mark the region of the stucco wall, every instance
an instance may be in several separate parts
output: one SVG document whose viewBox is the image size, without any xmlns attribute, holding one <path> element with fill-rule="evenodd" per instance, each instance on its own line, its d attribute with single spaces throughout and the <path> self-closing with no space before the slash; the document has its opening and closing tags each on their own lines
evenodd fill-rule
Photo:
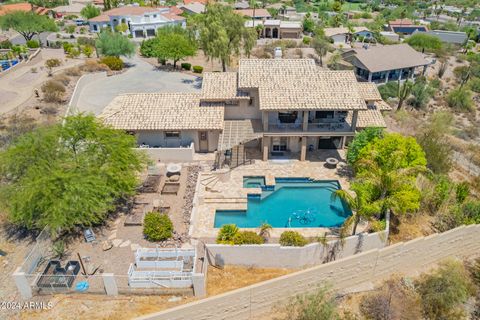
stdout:
<svg viewBox="0 0 480 320">
<path fill-rule="evenodd" d="M 137 137 L 137 142 L 140 144 L 146 144 L 152 147 L 171 148 L 175 148 L 179 146 L 189 146 L 193 142 L 195 146 L 195 151 L 200 151 L 198 150 L 199 144 L 199 140 L 198 131 L 194 130 L 181 130 L 180 133 L 180 138 L 166 138 L 163 131 L 139 131 L 136 133 Z M 219 130 L 208 131 L 208 147 L 210 152 L 215 151 L 218 146 Z"/>
<path fill-rule="evenodd" d="M 153 161 L 159 161 L 166 162 L 170 161 L 181 162 L 189 162 L 193 161 L 194 151 L 194 147 L 193 142 L 189 147 L 185 148 L 139 148 L 135 149 L 146 153 L 149 158 Z"/>
<path fill-rule="evenodd" d="M 233 120 L 254 119 L 261 119 L 262 114 L 257 105 L 249 105 L 249 101 L 240 101 L 238 106 L 225 106 L 224 111 L 224 120 Z"/>
<path fill-rule="evenodd" d="M 210 257 L 217 257 L 223 260 L 225 264 L 265 267 L 294 268 L 299 268 L 321 264 L 333 250 L 335 250 L 337 259 L 349 256 L 377 248 L 383 248 L 387 239 L 385 230 L 383 232 L 368 234 L 362 234 L 346 238 L 343 247 L 339 246 L 338 240 L 328 242 L 328 247 L 318 243 L 314 243 L 301 247 L 283 247 L 278 244 L 254 245 L 236 245 L 206 244 Z M 333 249 L 338 247 L 338 250 Z"/>
<path fill-rule="evenodd" d="M 184 319 L 207 320 L 234 319 L 238 320 L 247 319 L 255 319 L 258 315 L 269 312 L 273 306 L 294 295 L 311 291 L 320 285 L 331 284 L 335 290 L 347 290 L 361 284 L 380 281 L 396 273 L 403 273 L 407 275 L 415 275 L 430 268 L 434 264 L 451 257 L 465 258 L 480 255 L 480 224 L 457 228 L 441 234 L 420 238 L 404 243 L 397 244 L 380 249 L 375 249 L 332 262 L 250 286 L 157 313 L 145 316 L 139 319 L 164 320 L 179 320 Z"/>
</svg>

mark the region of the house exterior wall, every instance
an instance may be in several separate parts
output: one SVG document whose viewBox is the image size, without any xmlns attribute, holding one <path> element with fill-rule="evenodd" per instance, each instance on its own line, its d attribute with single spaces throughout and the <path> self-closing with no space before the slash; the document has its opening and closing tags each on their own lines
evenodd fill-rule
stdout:
<svg viewBox="0 0 480 320">
<path fill-rule="evenodd" d="M 176 148 L 181 146 L 186 147 L 193 143 L 195 147 L 195 151 L 198 152 L 199 150 L 199 131 L 208 131 L 208 151 L 212 152 L 216 150 L 218 145 L 219 134 L 219 130 L 180 130 L 180 138 L 167 138 L 164 131 L 158 130 L 153 130 L 151 131 L 140 131 L 136 132 L 137 139 L 138 145 L 147 145 L 151 147 L 160 148 Z"/>
<path fill-rule="evenodd" d="M 254 104 L 250 105 L 250 101 L 239 101 L 239 104 L 236 106 L 225 106 L 224 111 L 224 120 L 233 120 L 254 119 L 261 119 L 261 112 L 259 109 L 259 107 Z"/>
<path fill-rule="evenodd" d="M 330 38 L 332 39 L 334 43 L 346 43 L 346 34 L 338 34 L 340 35 L 335 35 Z"/>
</svg>

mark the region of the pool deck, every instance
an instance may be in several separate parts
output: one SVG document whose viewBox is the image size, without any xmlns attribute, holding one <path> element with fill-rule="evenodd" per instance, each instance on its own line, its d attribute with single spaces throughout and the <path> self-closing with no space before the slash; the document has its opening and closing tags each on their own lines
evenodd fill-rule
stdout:
<svg viewBox="0 0 480 320">
<path fill-rule="evenodd" d="M 218 232 L 218 228 L 214 228 L 215 210 L 247 210 L 247 194 L 261 194 L 261 188 L 243 188 L 243 176 L 265 176 L 266 185 L 274 184 L 275 178 L 292 177 L 310 178 L 317 180 L 338 180 L 342 188 L 348 190 L 350 186 L 348 174 L 344 173 L 346 164 L 344 160 L 346 155 L 340 150 L 336 157 L 341 161 L 336 169 L 325 168 L 325 161 L 314 161 L 316 162 L 294 160 L 282 161 L 263 161 L 257 160 L 252 164 L 238 167 L 232 170 L 206 172 L 202 172 L 198 180 L 197 189 L 194 202 L 194 207 L 191 219 L 190 234 L 192 238 L 201 239 L 208 242 L 214 242 Z M 270 233 L 273 239 L 278 239 L 283 231 L 292 229 L 301 233 L 307 237 L 317 237 L 331 230 L 328 228 L 274 228 Z M 242 230 L 258 231 L 258 228 L 242 228 Z"/>
</svg>

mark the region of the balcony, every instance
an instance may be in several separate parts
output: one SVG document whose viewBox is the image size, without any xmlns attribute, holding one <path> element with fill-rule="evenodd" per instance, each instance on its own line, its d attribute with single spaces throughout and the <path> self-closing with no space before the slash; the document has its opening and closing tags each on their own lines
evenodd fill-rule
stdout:
<svg viewBox="0 0 480 320">
<path fill-rule="evenodd" d="M 352 131 L 351 125 L 346 120 L 338 119 L 329 119 L 324 121 L 313 121 L 308 123 L 306 132 L 333 132 L 335 133 L 348 132 Z M 303 132 L 303 124 L 295 123 L 279 123 L 275 124 L 269 124 L 269 132 L 274 133 L 302 132 Z"/>
</svg>

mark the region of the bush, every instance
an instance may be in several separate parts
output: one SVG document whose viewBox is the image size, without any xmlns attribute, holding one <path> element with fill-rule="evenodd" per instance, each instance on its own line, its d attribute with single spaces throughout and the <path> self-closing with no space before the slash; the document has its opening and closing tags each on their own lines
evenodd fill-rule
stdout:
<svg viewBox="0 0 480 320">
<path fill-rule="evenodd" d="M 398 93 L 398 83 L 394 81 L 391 81 L 386 84 L 382 85 L 379 86 L 378 89 L 380 93 L 383 100 L 388 100 L 389 98 L 393 98 L 397 97 Z"/>
<path fill-rule="evenodd" d="M 150 39 L 142 41 L 140 48 L 140 52 L 142 56 L 147 57 L 154 57 L 154 53 L 155 51 L 154 47 L 156 46 L 157 42 L 158 41 L 154 38 L 153 38 L 151 39 Z"/>
<path fill-rule="evenodd" d="M 447 95 L 446 99 L 448 106 L 458 111 L 465 112 L 473 111 L 473 104 L 472 95 L 470 91 L 464 88 L 458 88 L 454 89 Z"/>
<path fill-rule="evenodd" d="M 95 39 L 86 37 L 78 37 L 77 40 L 78 45 L 83 46 L 90 45 L 88 46 L 95 47 Z"/>
<path fill-rule="evenodd" d="M 112 56 L 106 56 L 101 59 L 101 63 L 102 63 L 108 66 L 110 70 L 122 70 L 123 68 L 123 62 L 120 58 Z"/>
<path fill-rule="evenodd" d="M 239 230 L 237 226 L 234 224 L 228 224 L 222 226 L 219 231 L 216 242 L 222 244 L 233 244 L 233 240 Z"/>
<path fill-rule="evenodd" d="M 60 74 L 58 74 L 53 77 L 53 80 L 57 81 L 61 83 L 65 86 L 66 86 L 70 83 L 70 79 L 66 74 L 62 73 Z"/>
<path fill-rule="evenodd" d="M 71 43 L 67 42 L 63 42 L 62 46 L 64 50 L 64 53 L 69 53 L 69 51 L 75 46 Z"/>
<path fill-rule="evenodd" d="M 45 61 L 45 66 L 48 70 L 48 75 L 51 76 L 53 71 L 53 68 L 57 67 L 61 65 L 61 61 L 59 59 L 53 58 Z"/>
<path fill-rule="evenodd" d="M 41 89 L 44 94 L 44 100 L 47 102 L 56 102 L 58 103 L 63 101 L 63 96 L 66 90 L 64 85 L 61 83 L 57 81 L 53 80 L 49 80 L 42 85 Z"/>
<path fill-rule="evenodd" d="M 323 320 L 340 319 L 340 316 L 336 306 L 335 297 L 328 289 L 329 288 L 321 287 L 314 292 L 297 296 L 281 309 L 281 315 L 278 319 L 276 316 L 275 319 L 282 320 Z M 341 319 L 347 319 L 346 317 Z"/>
<path fill-rule="evenodd" d="M 383 135 L 383 128 L 367 127 L 358 134 L 355 137 L 348 147 L 347 156 L 347 161 L 350 165 L 354 165 L 357 161 L 359 153 L 364 147 L 372 141 L 377 138 L 381 138 Z"/>
<path fill-rule="evenodd" d="M 303 37 L 302 41 L 303 43 L 304 44 L 309 45 L 311 41 L 311 37 Z"/>
<path fill-rule="evenodd" d="M 168 215 L 155 212 L 150 212 L 145 215 L 143 232 L 147 240 L 152 241 L 163 241 L 168 239 L 172 237 L 173 228 L 173 224 Z"/>
<path fill-rule="evenodd" d="M 74 25 L 69 25 L 65 27 L 65 29 L 66 33 L 73 34 L 75 32 L 76 28 L 76 26 Z"/>
<path fill-rule="evenodd" d="M 95 60 L 88 60 L 80 67 L 80 71 L 90 72 L 107 71 L 109 70 L 108 66 L 99 62 Z"/>
<path fill-rule="evenodd" d="M 28 40 L 26 43 L 27 47 L 30 48 L 38 48 L 40 47 L 40 43 L 36 40 Z"/>
<path fill-rule="evenodd" d="M 306 239 L 299 233 L 296 231 L 284 231 L 281 235 L 280 239 L 279 241 L 282 246 L 296 246 L 300 247 L 304 246 L 308 243 Z"/>
<path fill-rule="evenodd" d="M 253 231 L 241 231 L 237 233 L 236 233 L 234 237 L 233 238 L 233 242 L 235 245 L 250 244 L 262 244 L 264 243 L 264 239 Z"/>
<path fill-rule="evenodd" d="M 468 83 L 469 88 L 473 91 L 477 93 L 480 93 L 480 78 L 472 78 Z"/>
<path fill-rule="evenodd" d="M 442 43 L 440 39 L 438 37 L 431 35 L 423 33 L 416 33 L 408 38 L 408 39 L 404 41 L 407 43 L 418 50 L 422 50 L 424 49 L 431 52 L 436 51 L 442 49 Z"/>
<path fill-rule="evenodd" d="M 8 49 L 12 48 L 13 45 L 12 44 L 9 40 L 5 40 L 0 42 L 0 49 Z"/>
<path fill-rule="evenodd" d="M 196 73 L 202 73 L 203 71 L 203 67 L 201 66 L 193 66 L 193 72 Z"/>
<path fill-rule="evenodd" d="M 185 70 L 191 70 L 191 64 L 189 63 L 181 63 L 181 68 Z"/>
<path fill-rule="evenodd" d="M 416 282 L 417 291 L 420 295 L 423 307 L 424 316 L 428 319 L 458 319 L 466 317 L 462 306 L 474 292 L 467 272 L 461 262 L 455 261 L 448 261 L 441 264 L 439 268 L 432 273 L 422 275 Z"/>
<path fill-rule="evenodd" d="M 66 69 L 64 72 L 65 75 L 70 76 L 80 76 L 82 72 L 81 71 L 79 67 L 73 67 Z"/>
</svg>

